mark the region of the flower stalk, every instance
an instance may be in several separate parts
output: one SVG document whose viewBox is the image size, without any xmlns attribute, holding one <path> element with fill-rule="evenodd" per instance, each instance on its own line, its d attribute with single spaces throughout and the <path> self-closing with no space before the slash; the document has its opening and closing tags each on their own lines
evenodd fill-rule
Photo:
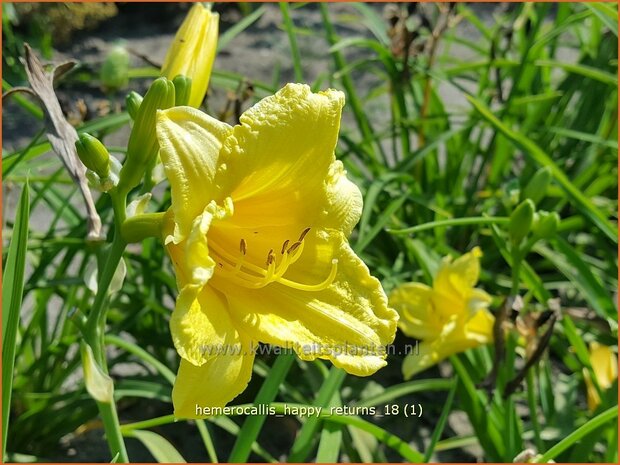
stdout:
<svg viewBox="0 0 620 465">
<path fill-rule="evenodd" d="M 82 354 L 82 362 L 85 367 L 94 364 L 106 376 L 108 372 L 104 339 L 106 322 L 108 289 L 127 245 L 120 235 L 120 226 L 125 218 L 125 195 L 119 195 L 118 190 L 114 189 L 110 192 L 115 213 L 115 225 L 114 238 L 106 256 L 107 257 L 99 274 L 98 289 L 92 308 L 85 323 L 83 331 L 84 340 L 93 352 L 90 360 Z M 121 432 L 117 411 L 113 396 L 113 385 L 111 381 L 108 387 L 110 395 L 107 402 L 95 398 L 103 424 L 110 451 L 112 457 L 118 456 L 118 462 L 125 463 L 129 461 L 127 452 Z"/>
</svg>

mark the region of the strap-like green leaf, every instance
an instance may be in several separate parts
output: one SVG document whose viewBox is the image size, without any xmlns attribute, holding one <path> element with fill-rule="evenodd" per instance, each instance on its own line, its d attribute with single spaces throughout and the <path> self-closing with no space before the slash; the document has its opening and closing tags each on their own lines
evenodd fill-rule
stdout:
<svg viewBox="0 0 620 465">
<path fill-rule="evenodd" d="M 28 184 L 26 183 L 23 189 L 17 209 L 17 214 L 14 226 L 6 263 L 3 271 L 2 294 L 2 336 L 3 340 L 2 349 L 2 416 L 3 428 L 2 432 L 3 450 L 3 458 L 6 451 L 6 445 L 13 378 L 13 372 L 16 349 L 16 338 L 22 301 L 28 234 L 29 209 L 30 205 Z"/>
</svg>

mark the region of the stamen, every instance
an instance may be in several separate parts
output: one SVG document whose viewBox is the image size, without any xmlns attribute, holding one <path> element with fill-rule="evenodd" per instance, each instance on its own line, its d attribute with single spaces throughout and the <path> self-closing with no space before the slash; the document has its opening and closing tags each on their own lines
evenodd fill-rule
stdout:
<svg viewBox="0 0 620 465">
<path fill-rule="evenodd" d="M 293 264 L 298 261 L 298 260 L 301 256 L 303 252 L 305 243 L 304 241 L 300 242 L 296 242 L 291 248 L 289 248 L 288 253 L 292 255 L 291 259 L 290 264 Z"/>
<path fill-rule="evenodd" d="M 305 237 L 311 229 L 312 228 L 308 227 L 307 228 L 303 230 L 298 240 L 298 242 L 302 242 L 303 241 Z"/>
<path fill-rule="evenodd" d="M 283 256 L 285 252 L 288 245 L 290 241 L 288 239 L 284 241 L 283 245 L 282 246 L 281 253 Z"/>
<path fill-rule="evenodd" d="M 336 276 L 338 260 L 333 258 L 331 269 L 326 279 L 319 284 L 306 284 L 293 281 L 283 277 L 289 267 L 299 260 L 303 252 L 305 244 L 304 240 L 311 228 L 308 227 L 302 231 L 298 240 L 289 247 L 290 239 L 283 242 L 281 249 L 282 258 L 278 264 L 273 248 L 268 251 L 266 262 L 266 269 L 246 261 L 247 249 L 247 243 L 244 239 L 240 239 L 239 247 L 240 255 L 236 257 L 226 251 L 215 243 L 211 242 L 209 246 L 220 267 L 216 276 L 233 281 L 237 285 L 252 289 L 258 289 L 266 286 L 271 283 L 276 282 L 294 289 L 311 292 L 323 290 L 332 284 Z"/>
<path fill-rule="evenodd" d="M 301 246 L 302 243 L 298 241 L 299 242 L 295 242 L 287 251 L 288 254 L 292 254 L 297 248 Z"/>
<path fill-rule="evenodd" d="M 283 258 L 278 268 L 278 272 L 276 273 L 275 278 L 276 281 L 280 279 L 284 274 L 287 270 L 291 263 L 290 264 L 291 255 L 287 253 L 283 256 Z"/>
<path fill-rule="evenodd" d="M 312 285 L 305 284 L 299 283 L 282 278 L 277 281 L 282 284 L 297 290 L 306 291 L 310 292 L 323 290 L 331 285 L 336 277 L 338 260 L 336 259 L 332 259 L 332 265 L 330 273 L 326 279 L 322 282 L 318 284 Z"/>
</svg>

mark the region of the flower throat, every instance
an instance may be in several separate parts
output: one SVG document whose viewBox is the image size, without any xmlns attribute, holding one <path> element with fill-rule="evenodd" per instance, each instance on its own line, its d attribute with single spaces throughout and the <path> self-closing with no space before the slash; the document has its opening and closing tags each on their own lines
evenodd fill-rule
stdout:
<svg viewBox="0 0 620 465">
<path fill-rule="evenodd" d="M 233 281 L 237 285 L 252 289 L 259 289 L 276 282 L 291 288 L 303 291 L 320 291 L 331 285 L 335 278 L 337 270 L 338 260 L 332 259 L 330 272 L 325 280 L 317 284 L 304 284 L 284 278 L 284 275 L 290 266 L 297 262 L 303 253 L 305 238 L 311 228 L 304 229 L 297 240 L 291 244 L 287 238 L 281 246 L 279 254 L 275 253 L 273 248 L 268 251 L 264 268 L 246 260 L 247 246 L 245 239 L 240 240 L 238 256 L 234 256 L 213 242 L 209 242 L 209 248 L 218 265 L 216 275 Z"/>
</svg>

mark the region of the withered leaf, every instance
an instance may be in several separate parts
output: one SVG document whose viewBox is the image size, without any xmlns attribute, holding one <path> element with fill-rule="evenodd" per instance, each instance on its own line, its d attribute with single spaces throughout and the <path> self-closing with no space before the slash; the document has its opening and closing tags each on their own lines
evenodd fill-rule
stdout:
<svg viewBox="0 0 620 465">
<path fill-rule="evenodd" d="M 46 127 L 48 139 L 53 149 L 60 157 L 72 178 L 78 186 L 86 204 L 88 227 L 87 239 L 92 241 L 97 240 L 103 240 L 101 221 L 96 209 L 86 178 L 86 168 L 78 158 L 75 143 L 78 138 L 76 130 L 68 123 L 63 114 L 58 99 L 54 90 L 54 83 L 74 66 L 75 62 L 69 62 L 53 67 L 51 71 L 47 72 L 28 44 L 25 44 L 26 72 L 32 91 L 39 98 L 46 115 Z"/>
</svg>

